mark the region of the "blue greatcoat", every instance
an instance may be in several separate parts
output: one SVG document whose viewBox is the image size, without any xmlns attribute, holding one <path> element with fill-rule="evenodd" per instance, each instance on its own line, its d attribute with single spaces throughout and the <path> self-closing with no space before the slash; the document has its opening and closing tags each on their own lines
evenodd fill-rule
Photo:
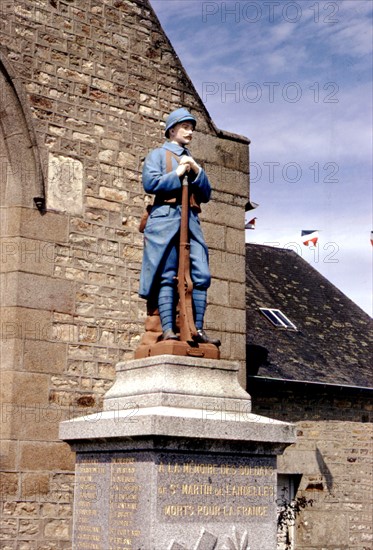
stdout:
<svg viewBox="0 0 373 550">
<path fill-rule="evenodd" d="M 161 202 L 153 206 L 144 231 L 144 247 L 139 294 L 143 298 L 148 299 L 159 274 L 161 262 L 171 242 L 180 230 L 181 212 L 181 205 L 166 204 Z M 172 157 L 172 172 L 166 173 L 166 149 L 170 150 L 174 154 L 179 157 L 186 154 L 191 155 L 187 149 L 167 141 L 163 146 L 150 152 L 145 161 L 143 169 L 143 185 L 146 192 L 156 196 L 155 202 L 162 196 L 176 195 L 181 189 L 181 181 L 175 170 L 178 165 L 176 159 Z M 208 266 L 208 250 L 202 232 L 198 215 L 194 210 L 189 209 L 189 232 L 191 243 L 195 242 L 195 260 L 192 256 L 192 246 L 191 250 L 191 274 L 194 284 L 197 277 L 199 286 L 207 289 L 210 284 L 210 276 Z M 194 193 L 199 202 L 208 202 L 211 194 L 211 187 L 205 172 L 202 168 L 196 176 L 193 172 L 188 176 L 190 191 Z M 199 273 L 196 277 L 194 271 Z"/>
</svg>

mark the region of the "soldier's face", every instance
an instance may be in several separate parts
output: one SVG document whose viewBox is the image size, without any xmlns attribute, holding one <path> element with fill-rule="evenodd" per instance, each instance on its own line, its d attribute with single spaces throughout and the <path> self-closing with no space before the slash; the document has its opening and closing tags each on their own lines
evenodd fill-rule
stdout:
<svg viewBox="0 0 373 550">
<path fill-rule="evenodd" d="M 187 145 L 191 142 L 194 129 L 192 122 L 185 122 L 179 123 L 170 129 L 170 135 L 171 141 L 175 142 L 180 145 Z"/>
</svg>

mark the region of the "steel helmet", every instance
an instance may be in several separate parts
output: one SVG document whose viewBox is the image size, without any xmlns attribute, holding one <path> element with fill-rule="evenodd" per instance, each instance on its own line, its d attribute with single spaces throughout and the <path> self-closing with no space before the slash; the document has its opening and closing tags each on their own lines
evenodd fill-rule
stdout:
<svg viewBox="0 0 373 550">
<path fill-rule="evenodd" d="M 192 122 L 194 128 L 195 128 L 197 121 L 195 117 L 185 108 L 180 108 L 170 113 L 166 120 L 165 135 L 168 139 L 169 135 L 169 130 L 174 126 L 179 123 L 186 121 Z"/>
</svg>

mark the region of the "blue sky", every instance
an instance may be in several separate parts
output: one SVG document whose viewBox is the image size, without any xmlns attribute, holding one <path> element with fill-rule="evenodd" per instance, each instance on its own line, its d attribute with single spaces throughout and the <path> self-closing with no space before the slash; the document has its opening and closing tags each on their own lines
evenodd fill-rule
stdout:
<svg viewBox="0 0 373 550">
<path fill-rule="evenodd" d="M 251 199 L 261 205 L 250 214 L 257 217 L 256 230 L 246 231 L 246 242 L 263 243 L 293 249 L 368 313 L 372 315 L 372 248 L 369 234 L 372 228 L 372 2 L 368 0 L 309 1 L 259 0 L 254 1 L 150 0 L 154 10 L 212 118 L 219 128 L 244 135 L 251 139 Z M 300 235 L 302 229 L 316 229 L 320 230 L 318 247 L 315 251 L 302 245 Z"/>
</svg>

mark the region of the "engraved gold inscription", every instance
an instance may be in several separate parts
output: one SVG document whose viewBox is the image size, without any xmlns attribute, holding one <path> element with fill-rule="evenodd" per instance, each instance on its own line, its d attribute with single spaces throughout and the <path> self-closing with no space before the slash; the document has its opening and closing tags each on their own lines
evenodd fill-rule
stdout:
<svg viewBox="0 0 373 550">
<path fill-rule="evenodd" d="M 78 487 L 77 510 L 75 530 L 76 534 L 76 546 L 77 550 L 100 550 L 103 545 L 103 534 L 100 526 L 96 523 L 98 515 L 97 505 L 100 495 L 100 479 L 105 473 L 105 467 L 99 464 L 94 464 L 90 461 L 87 463 L 81 464 L 77 464 L 77 481 Z"/>
<path fill-rule="evenodd" d="M 136 541 L 141 535 L 141 531 L 135 527 L 135 515 L 138 509 L 140 492 L 141 488 L 136 482 L 136 459 L 133 457 L 127 457 L 120 459 L 114 459 L 111 464 L 110 477 L 110 512 L 109 523 L 110 527 L 109 540 L 109 550 L 122 550 L 126 549 L 131 550 L 137 546 Z"/>
<path fill-rule="evenodd" d="M 137 481 L 137 466 L 135 457 L 118 457 L 112 457 L 111 462 L 100 463 L 95 459 L 85 459 L 84 463 L 77 464 L 77 492 L 74 541 L 77 550 L 133 550 L 139 546 L 137 542 L 141 536 L 141 532 L 135 520 L 138 509 L 141 488 Z M 100 525 L 102 507 L 107 501 L 109 506 L 109 516 L 107 525 Z M 103 497 L 106 502 L 100 502 Z"/>
<path fill-rule="evenodd" d="M 169 519 L 199 517 L 209 518 L 213 521 L 227 521 L 231 518 L 267 517 L 275 504 L 275 469 L 269 465 L 256 465 L 243 460 L 236 462 L 181 461 L 178 456 L 174 461 L 164 461 L 158 464 L 158 509 L 161 516 Z"/>
<path fill-rule="evenodd" d="M 268 506 L 232 506 L 210 505 L 200 505 L 178 504 L 173 505 L 164 505 L 163 512 L 165 516 L 183 517 L 188 516 L 210 516 L 208 517 L 217 516 L 235 516 L 239 517 L 260 516 L 268 516 Z"/>
<path fill-rule="evenodd" d="M 209 495 L 226 496 L 224 495 L 233 496 L 249 496 L 274 497 L 274 487 L 271 485 L 257 485 L 231 486 L 227 485 L 223 486 L 214 486 L 211 484 L 181 484 L 181 494 L 192 495 Z"/>
<path fill-rule="evenodd" d="M 181 464 L 177 463 L 168 463 L 160 462 L 158 466 L 158 473 L 176 473 L 176 474 L 180 473 L 194 475 L 198 474 L 207 475 L 212 475 L 217 474 L 231 476 L 253 476 L 257 477 L 270 476 L 274 475 L 274 470 L 272 466 L 254 466 L 225 464 L 199 463 L 192 461 Z"/>
</svg>

